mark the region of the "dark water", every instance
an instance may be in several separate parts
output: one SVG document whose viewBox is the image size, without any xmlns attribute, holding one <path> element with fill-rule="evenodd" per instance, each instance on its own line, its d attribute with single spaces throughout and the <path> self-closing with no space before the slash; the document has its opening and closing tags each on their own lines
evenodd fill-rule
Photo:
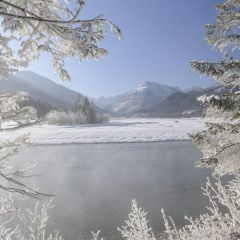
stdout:
<svg viewBox="0 0 240 240">
<path fill-rule="evenodd" d="M 196 217 L 205 210 L 206 199 L 201 193 L 201 187 L 205 186 L 206 178 L 211 173 L 206 170 L 194 168 L 194 162 L 200 158 L 200 154 L 191 142 L 165 142 L 159 143 L 103 144 L 96 144 L 49 146 L 35 146 L 24 150 L 14 158 L 19 159 L 28 159 L 37 163 L 38 167 L 33 171 L 40 175 L 23 180 L 30 185 L 38 185 L 43 192 L 50 192 L 56 194 L 54 202 L 55 208 L 50 211 L 51 221 L 50 228 L 59 230 L 65 239 L 79 239 L 83 237 L 88 240 L 91 231 L 101 229 L 102 235 L 108 238 L 118 238 L 117 226 L 123 225 L 130 209 L 131 200 L 135 198 L 144 209 L 148 211 L 148 217 L 153 228 L 158 231 L 162 228 L 161 208 L 165 209 L 166 214 L 172 216 L 179 227 L 185 223 L 183 219 L 185 215 Z"/>
</svg>

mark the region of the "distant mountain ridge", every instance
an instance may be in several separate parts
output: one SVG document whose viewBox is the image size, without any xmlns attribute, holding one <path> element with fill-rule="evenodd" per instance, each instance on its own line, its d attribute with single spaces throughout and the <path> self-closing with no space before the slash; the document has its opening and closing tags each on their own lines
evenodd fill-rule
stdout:
<svg viewBox="0 0 240 240">
<path fill-rule="evenodd" d="M 159 84 L 154 82 L 143 82 L 138 85 L 137 88 L 124 94 L 113 97 L 105 98 L 103 97 L 98 99 L 92 100 L 96 105 L 105 109 L 117 115 L 130 115 L 136 113 L 140 111 L 145 111 L 149 110 L 158 105 L 158 103 L 164 101 L 168 97 L 173 94 L 181 90 L 177 88 Z"/>
<path fill-rule="evenodd" d="M 204 114 L 204 106 L 200 104 L 197 100 L 198 97 L 205 94 L 208 95 L 214 94 L 214 93 L 223 91 L 225 90 L 221 87 L 213 86 L 215 87 L 211 87 L 204 89 L 198 89 L 190 90 L 186 92 L 180 92 L 173 94 L 170 96 L 164 101 L 160 103 L 155 107 L 149 111 L 147 112 L 143 112 L 140 114 L 145 115 L 146 115 L 150 117 L 171 118 L 195 117 L 202 117 Z"/>
<path fill-rule="evenodd" d="M 69 89 L 59 84 L 58 84 L 47 78 L 30 71 L 20 71 L 13 75 L 11 75 L 5 80 L 0 80 L 0 91 L 1 93 L 5 92 L 9 92 L 24 91 L 29 93 L 31 98 L 37 100 L 47 103 L 52 104 L 61 108 L 72 108 L 79 94 L 83 98 L 85 97 L 80 93 Z"/>
<path fill-rule="evenodd" d="M 138 85 L 137 88 L 125 94 L 119 95 L 115 97 L 94 99 L 94 103 L 98 106 L 101 107 L 110 112 L 115 116 L 138 117 L 155 117 L 168 118 L 191 117 L 198 117 L 203 116 L 203 106 L 197 101 L 197 97 L 205 94 L 209 95 L 218 92 L 224 91 L 224 88 L 220 85 L 216 85 L 208 88 L 204 88 L 196 87 L 183 91 L 178 88 L 160 84 L 152 82 L 145 82 Z"/>
<path fill-rule="evenodd" d="M 192 117 L 203 116 L 203 108 L 195 98 L 204 94 L 210 95 L 216 92 L 221 92 L 225 89 L 220 85 L 213 86 L 205 89 L 197 87 L 183 91 L 178 88 L 152 82 L 142 82 L 134 89 L 124 94 L 111 97 L 103 97 L 96 99 L 91 99 L 97 107 L 97 111 L 101 113 L 106 113 L 113 116 L 120 117 L 156 117 L 167 118 Z M 8 79 L 0 81 L 0 93 L 22 91 L 29 92 L 32 102 L 41 109 L 43 113 L 51 108 L 63 109 L 67 110 L 73 107 L 79 95 L 83 100 L 86 96 L 76 91 L 71 90 L 61 85 L 54 82 L 47 78 L 30 71 L 23 71 L 11 76 Z"/>
</svg>

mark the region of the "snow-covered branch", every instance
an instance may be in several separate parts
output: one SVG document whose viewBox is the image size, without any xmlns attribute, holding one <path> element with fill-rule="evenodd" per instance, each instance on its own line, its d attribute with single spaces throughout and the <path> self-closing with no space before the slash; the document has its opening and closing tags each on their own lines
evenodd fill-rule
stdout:
<svg viewBox="0 0 240 240">
<path fill-rule="evenodd" d="M 30 61 L 39 59 L 41 52 L 48 52 L 51 56 L 53 67 L 62 80 L 70 80 L 68 73 L 64 67 L 66 58 L 71 57 L 75 57 L 80 61 L 87 59 L 97 59 L 107 54 L 107 50 L 98 46 L 105 36 L 106 32 L 104 28 L 108 25 L 120 38 L 122 34 L 120 28 L 115 25 L 111 20 L 105 18 L 100 15 L 91 19 L 82 19 L 80 15 L 86 1 L 69 1 L 69 3 L 58 0 L 37 0 L 39 1 L 31 0 L 27 1 L 23 0 L 2 0 L 0 3 L 0 20 L 3 30 L 0 36 L 0 48 L 1 52 L 0 59 L 1 66 L 0 71 L 0 77 L 5 77 L 10 73 L 21 67 L 26 67 Z M 14 50 L 9 46 L 14 42 L 15 48 Z"/>
</svg>

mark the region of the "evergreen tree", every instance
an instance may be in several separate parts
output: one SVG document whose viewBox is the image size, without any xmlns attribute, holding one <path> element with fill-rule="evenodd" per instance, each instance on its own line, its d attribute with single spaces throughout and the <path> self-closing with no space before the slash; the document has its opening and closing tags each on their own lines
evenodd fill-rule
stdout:
<svg viewBox="0 0 240 240">
<path fill-rule="evenodd" d="M 82 108 L 83 106 L 82 102 L 82 98 L 80 94 L 78 94 L 75 104 L 73 108 L 73 112 L 82 112 Z"/>
<path fill-rule="evenodd" d="M 24 102 L 19 103 L 20 107 L 30 106 L 34 108 L 35 109 L 37 113 L 37 117 L 40 119 L 41 119 L 45 118 L 46 114 L 53 110 L 55 110 L 59 108 L 55 106 L 50 104 L 47 102 L 43 102 L 37 99 L 38 100 L 32 99 L 34 98 L 29 97 L 27 101 L 22 101 Z"/>
<path fill-rule="evenodd" d="M 89 97 L 85 97 L 83 103 L 83 111 L 86 115 L 87 111 L 88 107 L 89 109 L 90 104 L 88 98 Z"/>
<path fill-rule="evenodd" d="M 83 105 L 83 113 L 85 114 L 86 118 L 86 122 L 89 123 L 97 123 L 97 115 L 96 111 L 94 107 L 89 101 L 87 97 L 85 97 Z"/>
<path fill-rule="evenodd" d="M 203 157 L 197 165 L 204 167 L 209 167 L 213 169 L 215 174 L 220 175 L 237 173 L 240 167 L 240 112 L 240 60 L 229 55 L 233 52 L 233 56 L 237 56 L 237 51 L 239 51 L 240 41 L 240 17 L 240 1 L 234 0 L 228 0 L 223 3 L 217 5 L 217 10 L 218 12 L 216 25 L 207 25 L 207 31 L 206 38 L 209 44 L 223 53 L 223 59 L 218 62 L 196 61 L 192 62 L 192 67 L 197 71 L 219 81 L 227 90 L 221 94 L 216 94 L 209 96 L 203 96 L 199 98 L 199 101 L 206 106 L 206 116 L 208 121 L 206 130 L 193 136 L 192 137 L 203 153 Z"/>
<path fill-rule="evenodd" d="M 219 62 L 195 61 L 191 63 L 192 67 L 198 72 L 219 81 L 225 89 L 222 93 L 218 93 L 208 96 L 202 96 L 197 99 L 205 106 L 206 122 L 206 129 L 199 133 L 192 135 L 194 141 L 203 154 L 202 158 L 196 165 L 202 167 L 207 167 L 212 169 L 216 181 L 213 185 L 208 179 L 204 193 L 209 199 L 209 203 L 208 212 L 200 216 L 198 219 L 186 218 L 190 223 L 183 228 L 178 230 L 171 219 L 169 221 L 163 212 L 166 229 L 167 239 L 183 239 L 181 240 L 204 239 L 235 240 L 240 239 L 240 157 L 240 61 L 236 57 L 239 50 L 240 40 L 240 0 L 227 0 L 217 6 L 217 20 L 215 24 L 206 26 L 207 30 L 206 39 L 208 43 L 223 54 L 223 58 Z M 226 175 L 232 176 L 228 182 L 226 178 L 223 184 L 222 177 Z"/>
</svg>

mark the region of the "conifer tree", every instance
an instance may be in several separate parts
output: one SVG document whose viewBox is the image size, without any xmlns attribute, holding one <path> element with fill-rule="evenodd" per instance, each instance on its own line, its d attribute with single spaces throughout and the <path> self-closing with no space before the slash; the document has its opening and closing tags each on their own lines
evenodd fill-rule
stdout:
<svg viewBox="0 0 240 240">
<path fill-rule="evenodd" d="M 83 105 L 83 112 L 86 117 L 86 122 L 89 123 L 96 123 L 97 121 L 97 115 L 96 111 L 94 107 L 89 101 L 87 97 L 85 97 Z"/>
<path fill-rule="evenodd" d="M 205 75 L 219 81 L 224 90 L 209 96 L 202 96 L 197 99 L 205 106 L 206 122 L 206 130 L 191 136 L 203 155 L 202 159 L 196 164 L 197 166 L 211 168 L 216 181 L 213 185 L 208 179 L 204 193 L 209 199 L 209 205 L 206 213 L 201 215 L 198 219 L 186 218 L 190 223 L 183 228 L 178 230 L 171 220 L 169 221 L 163 212 L 166 230 L 167 239 L 183 239 L 181 240 L 204 239 L 235 240 L 240 239 L 240 171 L 240 70 L 240 62 L 238 56 L 240 41 L 240 0 L 226 0 L 222 3 L 217 5 L 217 19 L 215 24 L 206 26 L 207 30 L 206 38 L 207 42 L 222 53 L 222 58 L 219 62 L 197 61 L 193 61 L 191 64 L 194 69 L 201 74 Z M 226 175 L 231 175 L 231 180 L 222 182 L 222 177 Z"/>
<path fill-rule="evenodd" d="M 203 157 L 197 165 L 203 167 L 209 167 L 213 169 L 214 173 L 218 175 L 233 174 L 237 173 L 240 167 L 240 94 L 240 62 L 237 57 L 239 52 L 240 40 L 240 1 L 234 0 L 228 0 L 223 3 L 217 5 L 217 11 L 218 11 L 216 24 L 206 26 L 207 30 L 206 39 L 208 43 L 223 54 L 223 58 L 219 62 L 195 61 L 192 62 L 192 67 L 198 72 L 213 78 L 221 83 L 225 90 L 221 93 L 217 93 L 210 96 L 203 96 L 198 99 L 200 102 L 206 106 L 207 130 L 192 136 L 195 142 L 203 153 Z"/>
<path fill-rule="evenodd" d="M 73 108 L 73 112 L 81 112 L 82 110 L 83 105 L 82 100 L 82 98 L 80 94 L 78 94 L 75 104 Z"/>
</svg>

